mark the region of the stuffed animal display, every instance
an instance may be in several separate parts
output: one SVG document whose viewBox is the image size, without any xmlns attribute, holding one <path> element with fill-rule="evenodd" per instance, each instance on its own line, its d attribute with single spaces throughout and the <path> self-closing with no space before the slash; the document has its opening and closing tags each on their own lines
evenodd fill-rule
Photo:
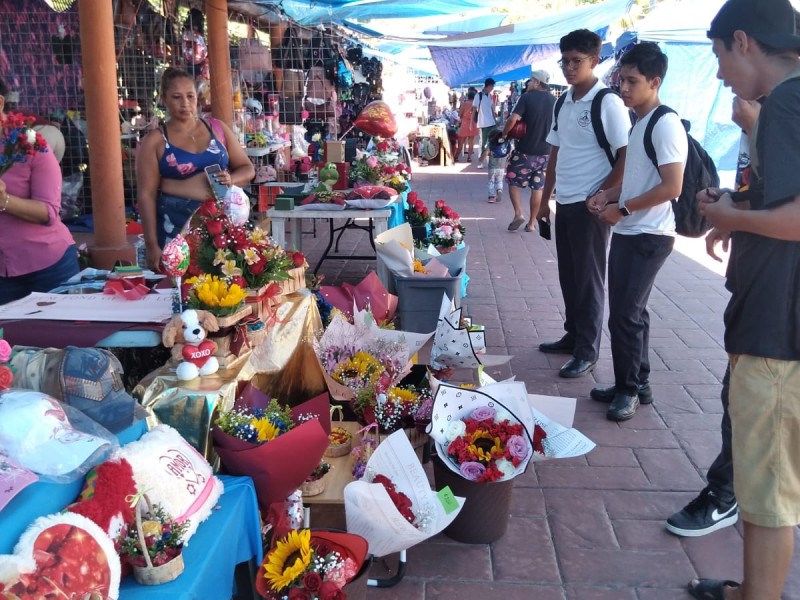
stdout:
<svg viewBox="0 0 800 600">
<path fill-rule="evenodd" d="M 216 343 L 206 339 L 208 332 L 215 332 L 220 329 L 216 317 L 207 311 L 188 309 L 178 315 L 174 315 L 170 322 L 166 325 L 162 337 L 162 341 L 165 347 L 172 347 L 178 342 L 183 343 L 182 354 L 183 361 L 178 364 L 176 371 L 177 378 L 182 381 L 188 381 L 198 377 L 211 375 L 217 372 L 219 368 L 219 361 L 213 354 L 216 348 Z"/>
</svg>

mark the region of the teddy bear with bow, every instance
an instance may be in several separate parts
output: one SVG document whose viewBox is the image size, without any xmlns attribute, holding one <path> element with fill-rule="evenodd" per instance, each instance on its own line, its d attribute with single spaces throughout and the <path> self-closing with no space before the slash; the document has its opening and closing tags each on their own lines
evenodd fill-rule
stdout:
<svg viewBox="0 0 800 600">
<path fill-rule="evenodd" d="M 181 351 L 182 362 L 178 364 L 176 371 L 177 378 L 182 381 L 188 381 L 200 376 L 206 376 L 216 373 L 219 368 L 219 363 L 214 353 L 216 349 L 216 344 L 206 338 L 208 332 L 215 332 L 220 329 L 216 317 L 210 312 L 201 310 L 187 309 L 181 313 L 173 316 L 166 326 L 162 334 L 162 342 L 165 347 L 172 347 L 179 342 L 183 343 Z"/>
</svg>

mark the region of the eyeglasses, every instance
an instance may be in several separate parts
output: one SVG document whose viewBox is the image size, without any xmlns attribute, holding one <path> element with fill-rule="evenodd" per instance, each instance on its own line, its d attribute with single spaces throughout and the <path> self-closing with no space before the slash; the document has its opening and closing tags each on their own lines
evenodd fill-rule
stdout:
<svg viewBox="0 0 800 600">
<path fill-rule="evenodd" d="M 588 60 L 588 56 L 583 58 L 575 59 L 563 59 L 559 60 L 557 64 L 559 65 L 562 70 L 572 67 L 578 68 L 584 61 Z"/>
</svg>

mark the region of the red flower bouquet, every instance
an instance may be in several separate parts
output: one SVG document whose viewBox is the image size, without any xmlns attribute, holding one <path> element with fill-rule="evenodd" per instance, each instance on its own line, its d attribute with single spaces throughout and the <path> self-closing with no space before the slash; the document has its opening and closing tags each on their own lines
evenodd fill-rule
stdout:
<svg viewBox="0 0 800 600">
<path fill-rule="evenodd" d="M 46 152 L 48 148 L 47 144 L 42 136 L 31 128 L 34 118 L 15 113 L 9 113 L 4 116 L 0 114 L 0 147 L 2 151 L 0 155 L 0 177 L 16 163 L 21 163 L 26 161 L 28 157 L 32 156 L 37 152 Z"/>
</svg>

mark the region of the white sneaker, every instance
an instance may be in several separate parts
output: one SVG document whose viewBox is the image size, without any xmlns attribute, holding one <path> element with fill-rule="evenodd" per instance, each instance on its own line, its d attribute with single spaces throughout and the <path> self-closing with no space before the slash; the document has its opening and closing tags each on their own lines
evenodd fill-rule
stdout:
<svg viewBox="0 0 800 600">
<path fill-rule="evenodd" d="M 486 164 L 483 162 L 481 162 L 479 161 L 476 167 L 479 169 L 482 169 L 486 167 Z"/>
<path fill-rule="evenodd" d="M 501 202 L 503 198 L 503 191 L 502 189 L 498 189 L 496 193 L 496 200 L 497 202 Z"/>
</svg>

